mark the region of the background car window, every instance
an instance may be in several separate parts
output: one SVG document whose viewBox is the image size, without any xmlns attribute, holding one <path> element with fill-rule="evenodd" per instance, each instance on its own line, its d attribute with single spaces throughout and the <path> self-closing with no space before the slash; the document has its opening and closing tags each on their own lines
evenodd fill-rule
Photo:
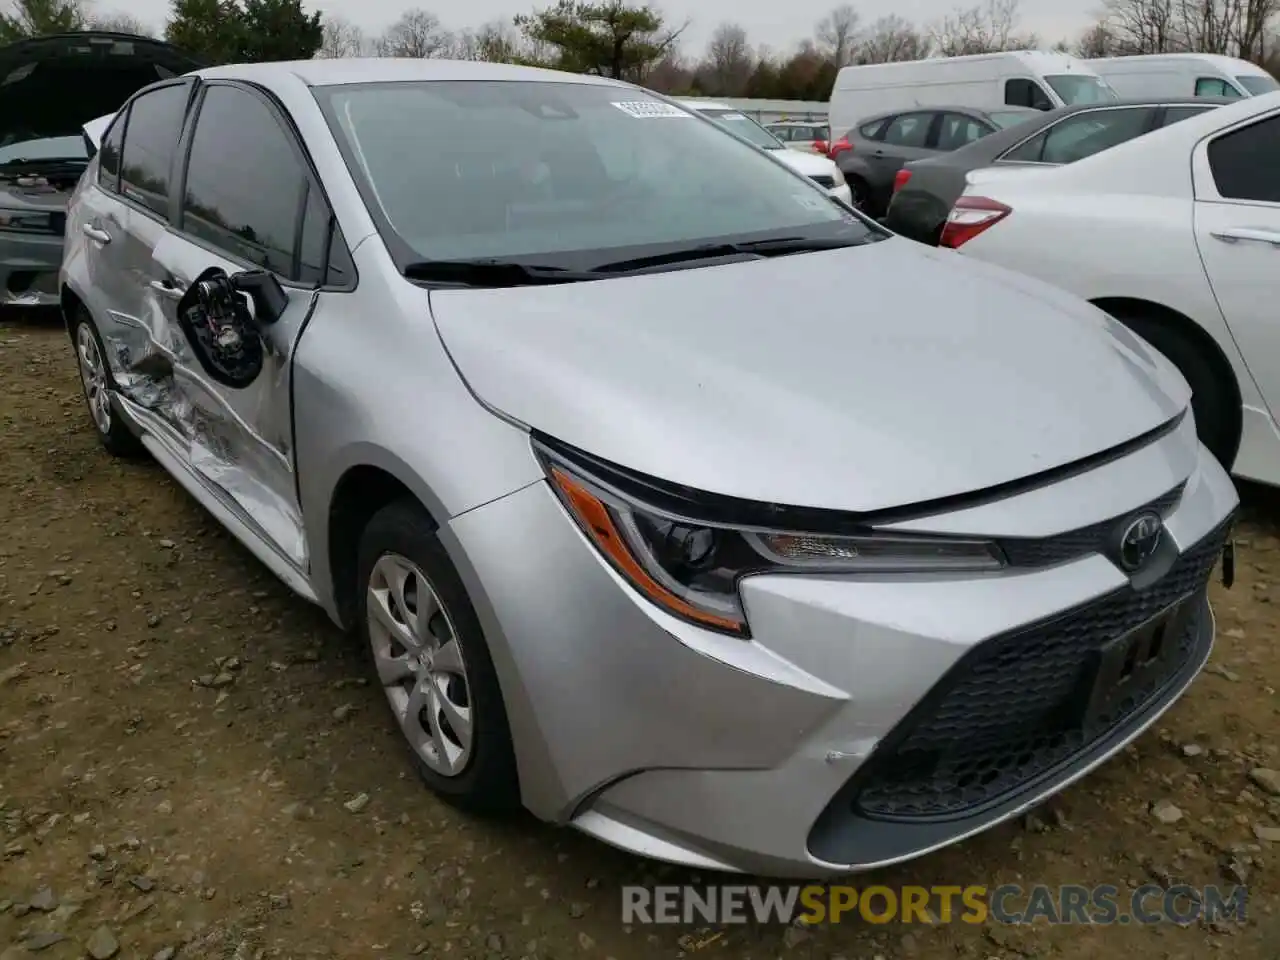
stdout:
<svg viewBox="0 0 1280 960">
<path fill-rule="evenodd" d="M 121 159 L 121 148 L 128 119 L 127 109 L 117 116 L 101 143 L 99 154 L 98 182 L 101 187 L 113 192 L 117 191 L 119 186 Z"/>
<path fill-rule="evenodd" d="M 938 138 L 937 149 L 947 151 L 958 149 L 990 133 L 991 129 L 970 116 L 954 113 L 943 113 Z"/>
<path fill-rule="evenodd" d="M 163 216 L 167 214 L 172 163 L 183 123 L 190 91 L 190 85 L 180 82 L 144 94 L 133 101 L 121 155 L 120 189 L 123 195 Z"/>
<path fill-rule="evenodd" d="M 933 113 L 911 113 L 894 117 L 888 124 L 881 139 L 887 144 L 917 148 L 924 148 Z"/>
<path fill-rule="evenodd" d="M 880 118 L 859 128 L 859 132 L 862 137 L 875 140 L 879 139 L 888 121 L 884 118 Z"/>
<path fill-rule="evenodd" d="M 1007 81 L 1005 87 L 1005 103 L 1009 105 L 1030 107 L 1035 109 L 1046 110 L 1051 108 L 1052 104 L 1048 96 L 1042 88 L 1032 80 L 1023 78 L 1015 78 Z"/>
<path fill-rule="evenodd" d="M 315 257 L 305 268 L 294 260 L 300 241 L 299 226 L 300 212 L 307 199 L 308 175 L 295 153 L 290 138 L 266 104 L 248 92 L 230 86 L 210 86 L 200 108 L 190 149 L 181 228 L 238 258 L 271 270 L 285 279 L 315 282 L 323 264 L 323 252 L 308 251 L 307 258 Z"/>
<path fill-rule="evenodd" d="M 1171 106 L 1166 108 L 1164 114 L 1163 125 L 1169 125 L 1202 113 L 1214 108 L 1208 105 L 1200 106 L 1184 105 L 1186 106 Z"/>
<path fill-rule="evenodd" d="M 1202 77 L 1197 79 L 1195 87 L 1195 96 L 1226 97 L 1240 97 L 1239 93 L 1234 87 L 1221 78 Z"/>
<path fill-rule="evenodd" d="M 1153 113 L 1152 108 L 1133 108 L 1096 111 L 1063 120 L 1048 131 L 1041 158 L 1044 163 L 1067 164 L 1094 154 L 1140 135 L 1149 128 Z"/>
<path fill-rule="evenodd" d="M 1218 191 L 1225 198 L 1257 202 L 1280 203 L 1280 166 L 1265 159 L 1280 156 L 1280 117 L 1272 117 L 1216 138 L 1208 146 L 1208 159 Z"/>
</svg>

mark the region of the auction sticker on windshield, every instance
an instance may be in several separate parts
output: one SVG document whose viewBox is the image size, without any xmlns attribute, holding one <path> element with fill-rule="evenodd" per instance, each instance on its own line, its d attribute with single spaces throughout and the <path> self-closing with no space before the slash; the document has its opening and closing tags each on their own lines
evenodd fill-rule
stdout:
<svg viewBox="0 0 1280 960">
<path fill-rule="evenodd" d="M 657 101 L 624 101 L 620 102 L 612 102 L 613 106 L 633 117 L 638 119 L 659 118 L 693 118 L 691 114 L 672 105 Z"/>
</svg>

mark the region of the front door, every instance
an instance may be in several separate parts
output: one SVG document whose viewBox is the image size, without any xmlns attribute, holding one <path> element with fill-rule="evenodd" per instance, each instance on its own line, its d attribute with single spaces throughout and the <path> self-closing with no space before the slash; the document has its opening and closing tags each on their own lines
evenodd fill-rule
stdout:
<svg viewBox="0 0 1280 960">
<path fill-rule="evenodd" d="M 1276 278 L 1280 270 L 1280 168 L 1267 158 L 1280 157 L 1280 110 L 1247 122 L 1198 145 L 1193 159 L 1195 232 L 1197 244 L 1212 288 L 1228 325 L 1273 417 L 1280 418 L 1280 313 L 1276 306 Z"/>
<path fill-rule="evenodd" d="M 184 346 L 173 358 L 172 386 L 180 402 L 171 406 L 171 439 L 177 441 L 191 470 L 230 500 L 239 513 L 297 569 L 306 572 L 309 560 L 297 496 L 291 410 L 292 359 L 301 331 L 322 292 L 333 218 L 296 138 L 274 105 L 254 89 L 226 81 L 203 84 L 197 96 L 180 201 L 171 227 L 153 249 L 142 289 L 148 312 L 170 341 Z M 244 332 L 261 362 L 255 377 L 247 381 L 221 380 L 211 374 L 190 331 L 210 318 L 190 310 L 198 281 L 210 277 L 234 280 L 247 276 L 268 277 L 282 300 L 269 316 L 260 310 Z M 238 298 L 251 309 L 252 298 Z"/>
</svg>

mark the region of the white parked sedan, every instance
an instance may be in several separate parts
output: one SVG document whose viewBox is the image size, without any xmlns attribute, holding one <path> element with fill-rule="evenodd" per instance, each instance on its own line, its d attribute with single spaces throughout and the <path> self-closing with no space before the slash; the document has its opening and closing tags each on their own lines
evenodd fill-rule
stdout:
<svg viewBox="0 0 1280 960">
<path fill-rule="evenodd" d="M 1247 99 L 1167 127 L 1065 167 L 975 171 L 945 226 L 941 243 L 964 254 L 1048 280 L 1099 305 L 1164 353 L 1183 373 L 1193 390 L 1193 409 L 1202 441 L 1239 477 L 1280 485 L 1280 325 L 1277 321 L 1276 274 L 1280 264 L 1280 96 L 1279 92 Z"/>
<path fill-rule="evenodd" d="M 852 194 L 839 167 L 827 156 L 805 151 L 790 149 L 772 133 L 745 114 L 725 104 L 685 99 L 679 101 L 681 105 L 707 118 L 728 131 L 767 151 L 796 172 L 810 179 L 827 190 L 829 194 L 852 206 Z"/>
</svg>

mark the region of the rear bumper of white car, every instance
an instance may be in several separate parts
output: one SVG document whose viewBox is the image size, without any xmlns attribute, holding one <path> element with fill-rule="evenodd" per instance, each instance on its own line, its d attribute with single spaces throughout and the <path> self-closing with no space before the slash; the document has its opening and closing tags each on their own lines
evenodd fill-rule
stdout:
<svg viewBox="0 0 1280 960">
<path fill-rule="evenodd" d="M 1207 658 L 1214 633 L 1205 590 L 1238 499 L 1227 475 L 1197 443 L 1190 423 L 1146 449 L 1064 482 L 944 518 L 949 529 L 968 523 L 976 535 L 1028 529 L 1042 549 L 1078 550 L 1068 563 L 984 576 L 863 580 L 834 576 L 759 576 L 742 581 L 752 640 L 713 634 L 667 616 L 626 586 L 573 524 L 546 483 L 534 485 L 455 519 L 443 532 L 476 601 L 502 682 L 527 806 L 543 818 L 567 823 L 625 850 L 685 864 L 766 875 L 816 877 L 870 869 L 927 853 L 1020 813 L 1101 763 L 1153 722 L 1188 686 Z M 1107 701 L 1117 717 L 1083 731 L 1064 719 L 1049 737 L 1045 717 L 1091 700 L 1082 691 L 1103 648 L 1119 637 L 1148 636 L 1153 617 L 1178 605 L 1168 628 L 1169 658 L 1144 677 L 1133 702 Z M 1078 554 L 1082 505 L 1101 501 L 1106 522 L 1153 503 L 1165 513 L 1164 565 L 1149 583 L 1133 582 L 1100 553 Z"/>
</svg>

